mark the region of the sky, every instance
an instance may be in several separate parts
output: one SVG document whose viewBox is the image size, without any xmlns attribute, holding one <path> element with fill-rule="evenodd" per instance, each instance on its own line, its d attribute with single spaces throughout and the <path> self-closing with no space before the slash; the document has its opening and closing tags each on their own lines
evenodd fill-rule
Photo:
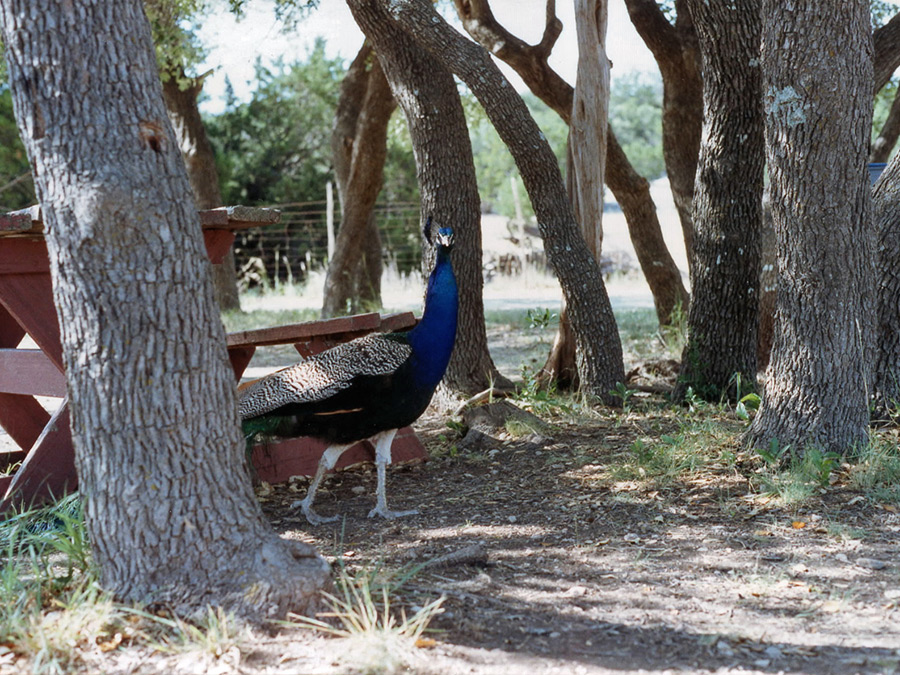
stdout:
<svg viewBox="0 0 900 675">
<path fill-rule="evenodd" d="M 210 97 L 200 106 L 207 113 L 220 113 L 224 104 L 225 78 L 229 77 L 238 97 L 245 100 L 252 91 L 253 66 L 258 56 L 266 63 L 280 56 L 286 61 L 303 60 L 318 36 L 325 38 L 327 55 L 344 59 L 349 63 L 363 43 L 363 36 L 355 24 L 344 0 L 321 0 L 319 8 L 297 26 L 296 33 L 284 34 L 274 16 L 271 3 L 265 1 L 251 3 L 244 19 L 238 21 L 228 12 L 207 18 L 199 32 L 201 40 L 210 52 L 206 62 L 197 69 L 198 74 L 214 68 L 214 73 L 207 78 L 203 91 Z M 656 72 L 655 62 L 632 26 L 623 3 L 614 1 L 610 4 L 607 52 L 613 64 L 611 76 L 615 78 L 634 71 Z M 543 31 L 545 8 L 545 0 L 493 0 L 491 4 L 495 17 L 511 32 L 531 44 L 538 42 Z M 563 31 L 551 55 L 550 63 L 569 83 L 574 84 L 577 61 L 573 1 L 563 0 L 557 3 L 557 15 L 563 23 Z M 502 66 L 516 88 L 523 91 L 524 87 L 512 71 Z M 452 11 L 448 3 L 441 3 L 448 7 L 445 16 Z"/>
</svg>

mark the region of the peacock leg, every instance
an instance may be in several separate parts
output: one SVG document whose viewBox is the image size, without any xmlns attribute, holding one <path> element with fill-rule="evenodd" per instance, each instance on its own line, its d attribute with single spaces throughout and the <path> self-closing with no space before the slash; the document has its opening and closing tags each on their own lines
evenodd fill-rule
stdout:
<svg viewBox="0 0 900 675">
<path fill-rule="evenodd" d="M 345 445 L 333 445 L 327 448 L 320 459 L 316 472 L 309 486 L 306 497 L 291 504 L 291 509 L 300 507 L 307 520 L 313 525 L 317 525 L 338 520 L 340 516 L 323 517 L 317 514 L 312 507 L 316 492 L 323 476 L 327 470 L 333 469 L 343 452 L 354 444 Z"/>
<path fill-rule="evenodd" d="M 376 449 L 377 486 L 376 493 L 377 501 L 376 506 L 367 514 L 370 518 L 378 514 L 387 519 L 391 519 L 404 516 L 417 514 L 418 510 L 394 511 L 388 510 L 386 499 L 386 467 L 391 461 L 391 448 L 397 429 L 393 429 L 381 433 L 375 436 Z"/>
</svg>

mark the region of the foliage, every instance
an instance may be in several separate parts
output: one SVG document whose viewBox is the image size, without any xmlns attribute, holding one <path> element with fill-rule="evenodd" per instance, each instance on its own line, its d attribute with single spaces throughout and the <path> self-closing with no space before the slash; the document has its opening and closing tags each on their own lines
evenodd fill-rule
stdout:
<svg viewBox="0 0 900 675">
<path fill-rule="evenodd" d="M 241 104 L 229 88 L 224 113 L 206 119 L 207 131 L 216 153 L 224 202 L 250 205 L 325 200 L 325 183 L 330 179 L 330 132 L 343 72 L 341 60 L 326 57 L 324 44 L 320 39 L 310 51 L 305 62 L 289 64 L 279 60 L 271 66 L 265 66 L 258 60 L 256 66 L 257 87 L 250 101 Z"/>
<path fill-rule="evenodd" d="M 498 213 L 512 217 L 516 215 L 515 201 L 510 180 L 515 180 L 525 219 L 533 218 L 533 211 L 521 178 L 510 153 L 472 94 L 464 91 L 461 95 L 468 123 L 474 158 L 479 192 L 488 212 Z M 558 159 L 561 172 L 565 172 L 566 145 L 568 128 L 560 118 L 533 94 L 527 93 L 522 97 Z"/>
<path fill-rule="evenodd" d="M 615 79 L 611 85 L 609 111 L 609 123 L 626 155 L 637 172 L 651 181 L 665 174 L 665 166 L 662 153 L 662 83 L 658 74 L 650 75 L 646 73 L 632 72 Z"/>
<path fill-rule="evenodd" d="M 23 208 L 36 202 L 30 167 L 25 148 L 21 140 L 13 112 L 12 96 L 7 84 L 0 88 L 0 209 L 5 211 Z M 7 80 L 5 62 L 0 60 L 3 64 L 1 77 L 4 82 Z"/>
<path fill-rule="evenodd" d="M 897 13 L 898 9 L 897 5 L 892 2 L 884 0 L 871 0 L 871 17 L 873 30 L 879 28 L 885 24 Z"/>
<path fill-rule="evenodd" d="M 303 61 L 289 63 L 279 60 L 269 66 L 258 61 L 256 65 L 257 86 L 248 102 L 239 102 L 229 88 L 224 112 L 205 119 L 209 136 L 216 153 L 223 196 L 226 203 L 257 204 L 276 204 L 325 201 L 325 183 L 333 179 L 330 136 L 345 69 L 341 59 L 326 57 L 324 41 L 318 39 Z M 385 183 L 382 199 L 393 201 L 409 201 L 417 198 L 414 158 L 405 125 L 395 117 L 389 128 Z"/>
<path fill-rule="evenodd" d="M 898 92 L 898 78 L 893 78 L 875 95 L 871 137 L 873 142 L 879 135 L 888 117 L 891 106 Z"/>
<path fill-rule="evenodd" d="M 201 62 L 205 56 L 205 50 L 198 40 L 196 34 L 196 26 L 211 9 L 209 0 L 144 0 L 144 6 L 151 30 L 161 77 L 165 80 L 173 76 L 179 76 L 184 71 Z"/>
<path fill-rule="evenodd" d="M 319 6 L 320 0 L 274 0 L 273 5 L 276 19 L 283 25 L 285 31 L 294 30 L 298 21 L 302 20 L 312 11 Z M 227 0 L 229 10 L 239 18 L 244 16 L 248 0 Z"/>
</svg>

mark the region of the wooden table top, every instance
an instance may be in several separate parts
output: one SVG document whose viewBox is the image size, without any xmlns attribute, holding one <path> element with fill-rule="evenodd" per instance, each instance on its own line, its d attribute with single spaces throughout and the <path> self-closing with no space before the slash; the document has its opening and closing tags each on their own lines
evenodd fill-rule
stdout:
<svg viewBox="0 0 900 675">
<path fill-rule="evenodd" d="M 228 206 L 199 211 L 201 226 L 206 229 L 240 230 L 274 224 L 280 221 L 281 212 L 276 209 L 240 206 Z M 41 236 L 44 230 L 43 215 L 39 204 L 22 210 L 0 214 L 0 237 L 21 236 Z"/>
</svg>

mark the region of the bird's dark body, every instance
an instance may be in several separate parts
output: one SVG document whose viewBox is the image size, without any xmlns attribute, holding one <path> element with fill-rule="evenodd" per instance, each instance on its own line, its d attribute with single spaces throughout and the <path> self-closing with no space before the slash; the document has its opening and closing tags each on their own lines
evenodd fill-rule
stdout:
<svg viewBox="0 0 900 675">
<path fill-rule="evenodd" d="M 310 436 L 335 444 L 349 443 L 370 437 L 386 429 L 402 428 L 411 424 L 424 412 L 431 400 L 434 388 L 423 389 L 415 386 L 413 376 L 413 360 L 412 356 L 394 372 L 384 375 L 359 375 L 353 378 L 349 386 L 325 400 L 287 404 L 272 412 L 269 416 L 278 416 L 281 420 L 272 430 L 273 434 L 282 437 Z"/>
</svg>

